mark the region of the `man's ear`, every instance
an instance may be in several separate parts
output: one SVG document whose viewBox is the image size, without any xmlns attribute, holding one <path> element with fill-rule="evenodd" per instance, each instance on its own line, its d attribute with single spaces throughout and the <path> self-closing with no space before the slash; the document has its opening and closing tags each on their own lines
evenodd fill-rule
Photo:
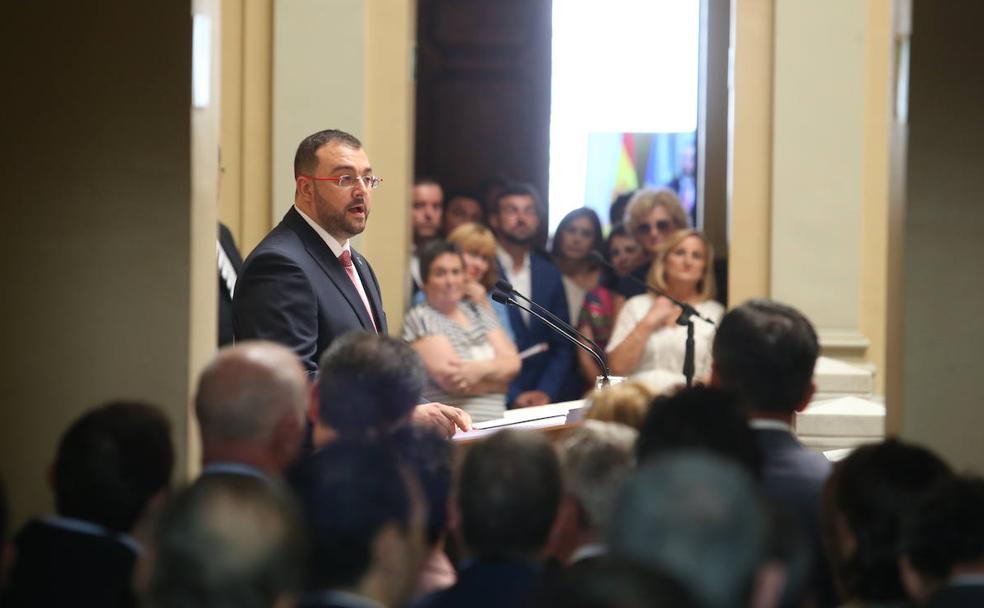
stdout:
<svg viewBox="0 0 984 608">
<path fill-rule="evenodd" d="M 299 176 L 295 178 L 295 188 L 298 196 L 308 199 L 313 198 L 313 191 L 314 185 L 312 180 Z"/>
<path fill-rule="evenodd" d="M 495 231 L 497 231 L 499 227 L 499 219 L 497 213 L 491 213 L 487 215 L 486 220 L 491 228 Z"/>
<path fill-rule="evenodd" d="M 800 412 L 804 411 L 811 401 L 816 391 L 816 386 L 815 382 L 811 379 L 807 388 L 801 401 L 797 405 L 795 409 L 796 412 Z"/>
</svg>

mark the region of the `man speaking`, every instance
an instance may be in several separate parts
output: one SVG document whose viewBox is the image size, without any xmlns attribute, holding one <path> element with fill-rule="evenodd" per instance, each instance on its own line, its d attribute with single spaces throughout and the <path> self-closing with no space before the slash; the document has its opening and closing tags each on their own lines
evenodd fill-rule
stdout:
<svg viewBox="0 0 984 608">
<path fill-rule="evenodd" d="M 247 258 L 236 286 L 233 303 L 234 325 L 237 340 L 262 339 L 283 343 L 297 354 L 310 376 L 315 376 L 321 353 L 338 337 L 352 330 L 386 333 L 387 327 L 378 281 L 369 264 L 350 244 L 350 239 L 365 230 L 372 205 L 372 192 L 382 181 L 375 175 L 361 142 L 355 137 L 340 130 L 324 130 L 305 138 L 298 147 L 294 162 L 295 191 L 294 204 L 280 223 L 257 246 Z M 455 408 L 433 405 L 419 408 L 418 415 L 448 425 L 468 426 L 467 415 Z"/>
</svg>

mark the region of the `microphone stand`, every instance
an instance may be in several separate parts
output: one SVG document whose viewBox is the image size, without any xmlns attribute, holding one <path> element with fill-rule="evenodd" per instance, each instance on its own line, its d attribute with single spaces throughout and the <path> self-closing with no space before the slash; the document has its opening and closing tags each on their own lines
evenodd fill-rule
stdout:
<svg viewBox="0 0 984 608">
<path fill-rule="evenodd" d="M 630 274 L 626 274 L 626 278 L 658 296 L 666 298 L 682 309 L 681 315 L 677 318 L 676 324 L 687 327 L 687 332 L 683 370 L 687 388 L 692 386 L 695 373 L 695 350 L 693 317 L 696 317 L 714 326 L 714 322 L 699 313 L 692 305 L 677 300 L 664 292 L 649 285 Z M 588 257 L 592 262 L 602 265 L 617 274 L 617 270 L 597 251 L 592 251 Z"/>
<path fill-rule="evenodd" d="M 603 358 L 595 349 L 589 346 L 550 319 L 529 307 L 522 305 L 505 292 L 497 289 L 492 292 L 492 299 L 497 302 L 519 308 L 531 314 L 546 324 L 558 333 L 566 338 L 578 347 L 588 352 L 596 361 L 601 369 L 603 378 L 602 382 L 606 387 L 610 382 L 610 371 L 607 362 L 607 358 Z M 547 311 L 549 315 L 561 323 L 565 324 L 556 317 Z M 577 335 L 582 339 L 589 341 L 586 337 Z M 513 293 L 519 294 L 513 290 Z M 535 306 L 539 306 L 532 302 Z"/>
</svg>

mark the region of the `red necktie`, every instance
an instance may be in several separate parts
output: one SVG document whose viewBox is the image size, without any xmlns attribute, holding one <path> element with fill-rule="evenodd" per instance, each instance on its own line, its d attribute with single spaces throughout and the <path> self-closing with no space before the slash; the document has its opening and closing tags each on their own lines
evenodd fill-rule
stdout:
<svg viewBox="0 0 984 608">
<path fill-rule="evenodd" d="M 361 286 L 359 277 L 352 261 L 351 255 L 349 250 L 343 250 L 338 259 L 342 264 L 357 293 L 359 293 L 368 316 L 372 322 L 375 330 L 378 334 L 378 327 L 373 316 L 370 305 L 364 290 L 360 289 Z"/>
</svg>

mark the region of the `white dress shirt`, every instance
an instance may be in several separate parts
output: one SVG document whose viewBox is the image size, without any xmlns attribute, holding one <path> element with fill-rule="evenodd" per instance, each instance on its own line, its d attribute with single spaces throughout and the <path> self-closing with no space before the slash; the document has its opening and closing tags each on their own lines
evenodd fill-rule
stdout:
<svg viewBox="0 0 984 608">
<path fill-rule="evenodd" d="M 510 282 L 513 288 L 521 294 L 531 299 L 532 284 L 531 286 L 531 265 L 530 252 L 526 252 L 519 269 L 515 268 L 512 256 L 504 249 L 500 246 L 497 246 L 497 257 L 500 264 L 504 271 L 506 280 Z M 521 315 L 524 322 L 528 327 L 530 314 L 527 311 L 520 309 Z"/>
</svg>

